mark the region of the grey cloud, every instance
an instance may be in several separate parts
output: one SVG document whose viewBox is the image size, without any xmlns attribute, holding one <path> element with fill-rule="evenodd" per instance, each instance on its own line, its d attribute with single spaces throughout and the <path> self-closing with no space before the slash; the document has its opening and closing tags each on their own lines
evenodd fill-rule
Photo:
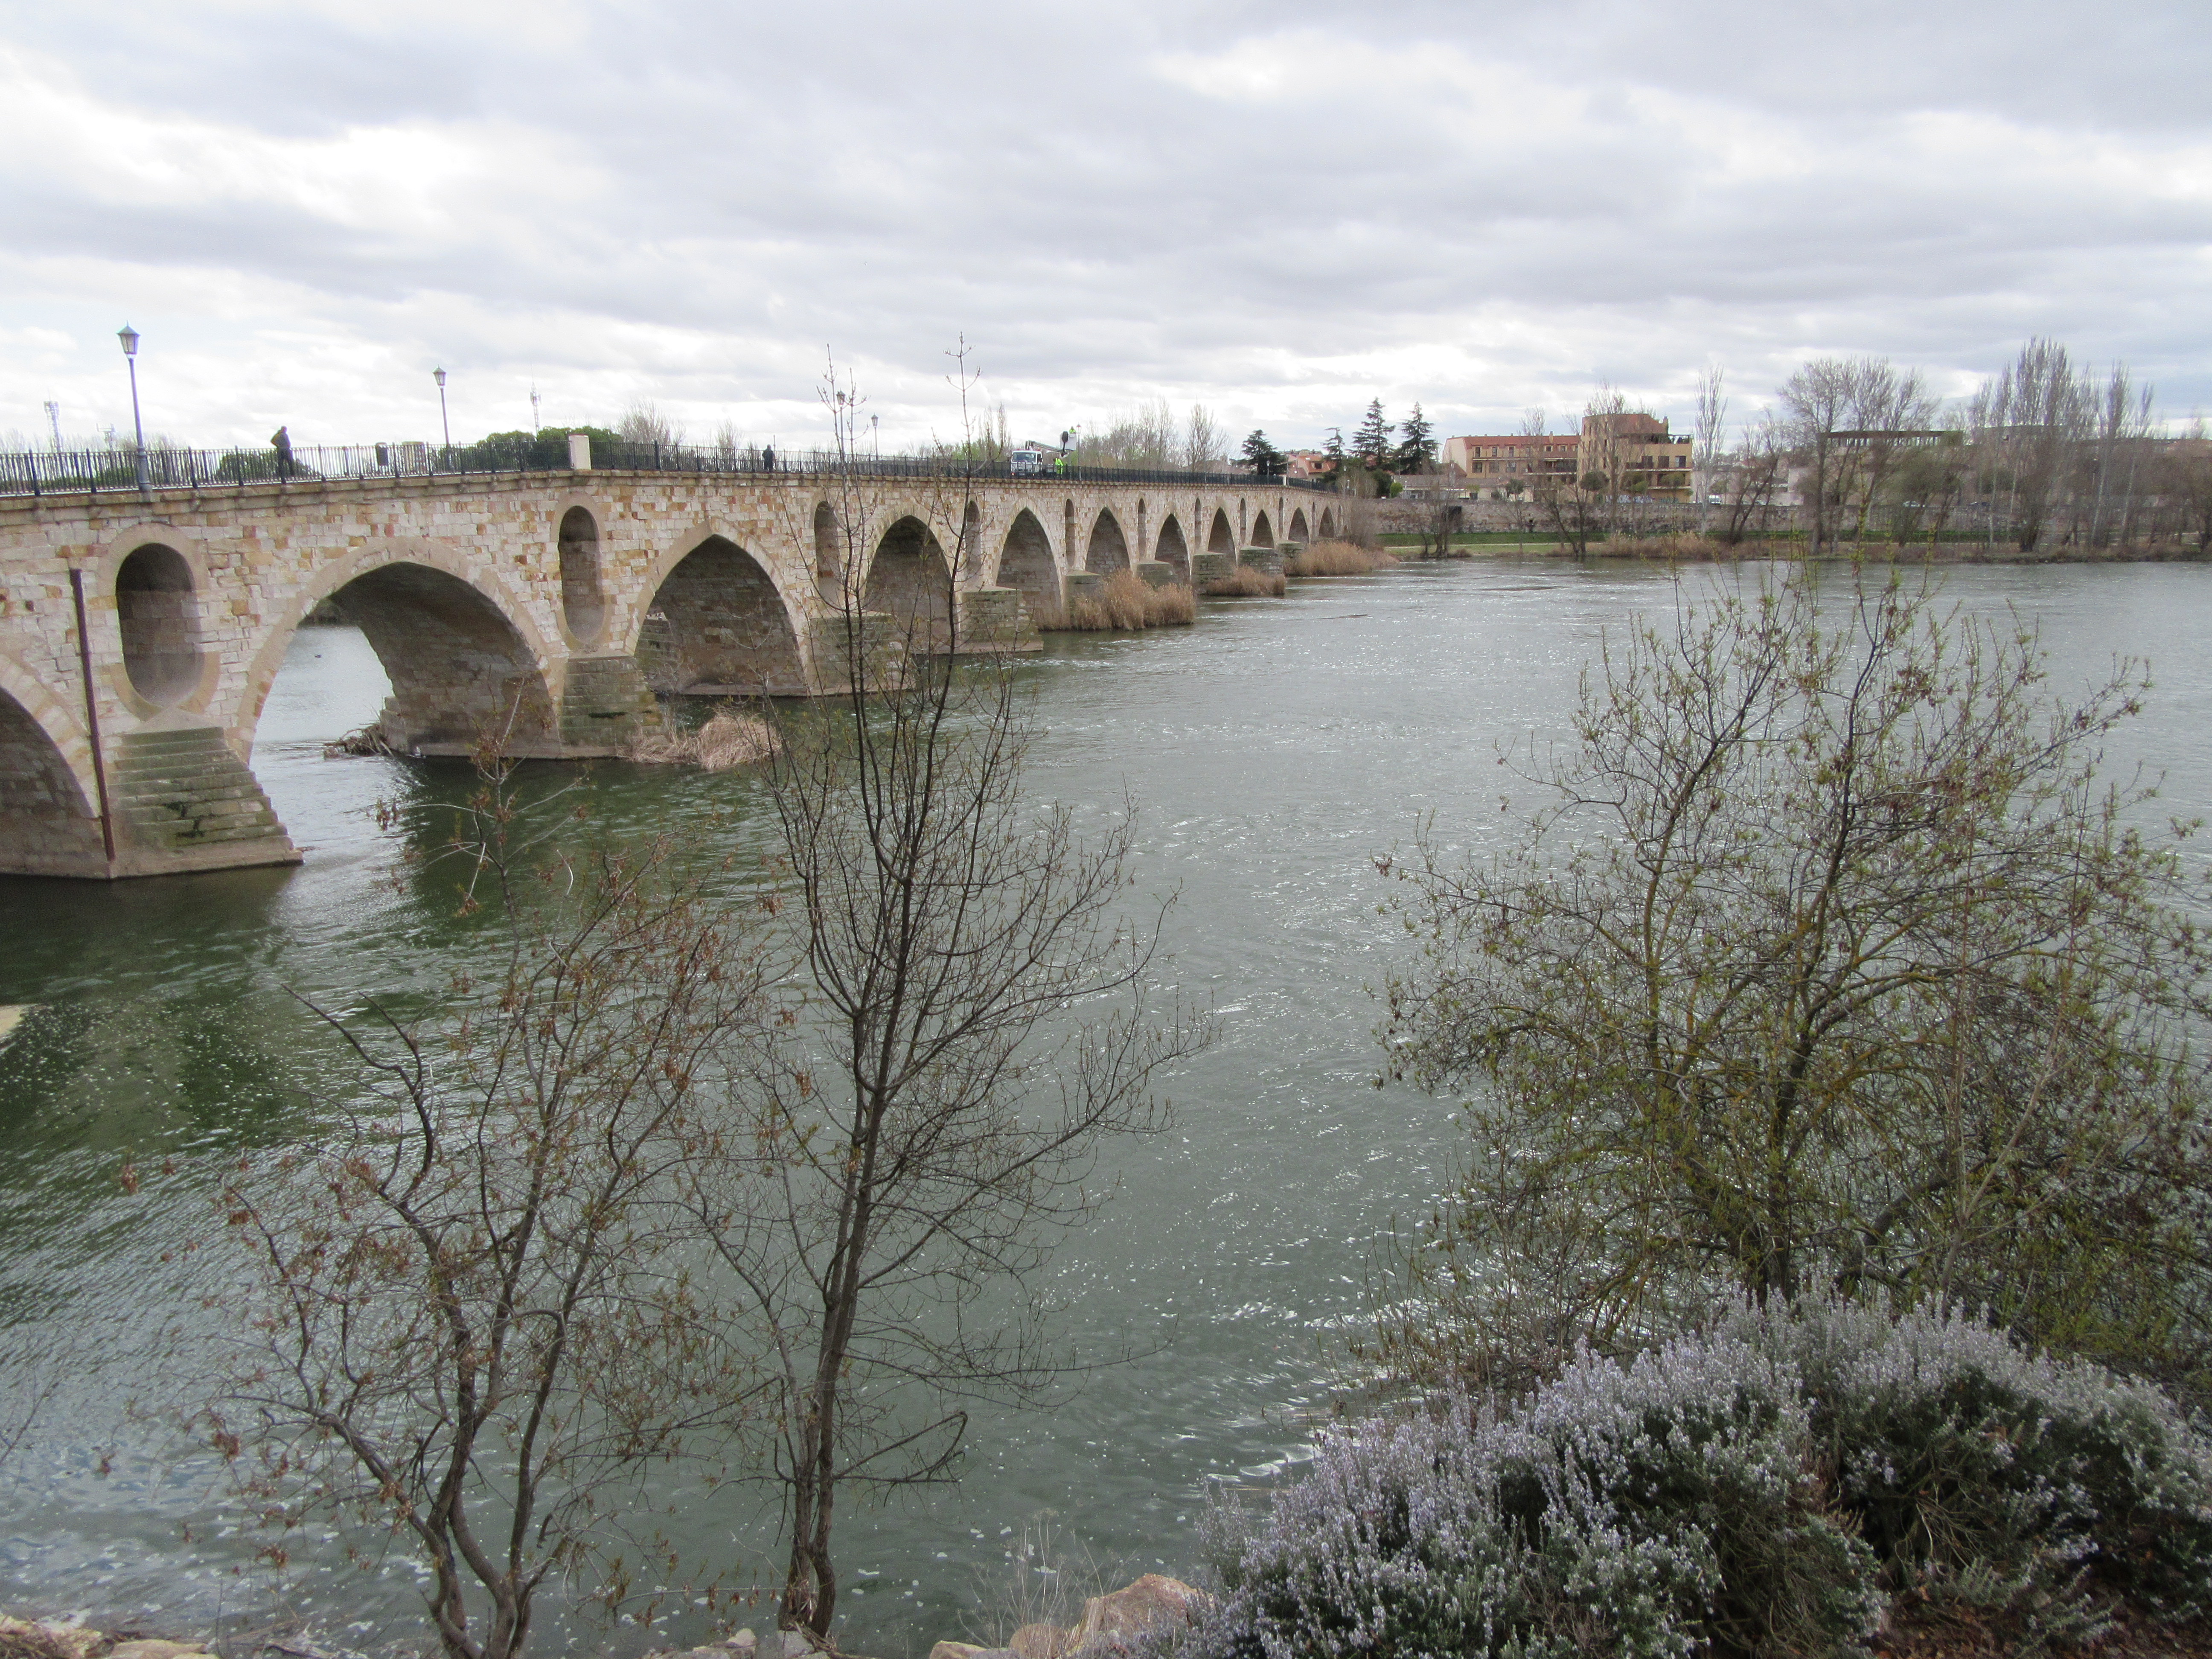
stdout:
<svg viewBox="0 0 2212 1659">
<path fill-rule="evenodd" d="M 1461 350 L 1572 404 L 1594 371 L 1657 392 L 1715 353 L 1762 364 L 1820 349 L 1888 351 L 1952 374 L 1994 367 L 2026 331 L 2064 332 L 2082 352 L 2157 365 L 2169 399 L 2203 398 L 2212 199 L 2104 176 L 2081 163 L 2094 147 L 2172 171 L 2212 141 L 2198 93 L 2212 46 L 2169 6 L 1873 6 L 1808 21 L 1775 7 L 1585 4 L 1482 11 L 1420 0 L 1382 27 L 1314 3 L 1118 9 L 723 7 L 549 8 L 538 29 L 495 10 L 356 24 L 270 8 L 198 16 L 122 6 L 29 21 L 20 44 L 69 64 L 92 97 L 311 146 L 367 126 L 427 125 L 454 148 L 415 184 L 452 222 L 345 218 L 250 190 L 204 206 L 93 204 L 26 167 L 0 179 L 16 251 L 106 264 L 119 293 L 169 267 L 291 286 L 309 297 L 287 325 L 367 329 L 514 374 L 535 362 L 668 386 L 700 404 L 805 396 L 788 376 L 824 343 L 889 374 L 902 400 L 927 395 L 944 344 L 964 328 L 1010 397 L 1083 407 L 1103 387 L 1158 389 L 1318 426 L 1355 418 L 1365 390 L 1470 410 L 1504 406 L 1494 387 L 1451 383 Z M 1305 84 L 1285 94 L 1238 80 L 1238 51 L 1291 52 Z M 1747 132 L 1799 159 L 1778 177 L 1741 177 L 1727 156 Z M 670 330 L 667 361 L 611 357 L 620 327 Z M 1490 343 L 1517 328 L 1562 341 L 1556 362 Z M 0 296 L 0 325 L 38 322 L 40 295 Z M 1928 127 L 1929 115 L 1979 121 L 1969 149 Z M 439 339 L 438 330 L 489 316 L 494 338 Z M 1197 88 L 1163 70 L 1197 63 Z"/>
</svg>

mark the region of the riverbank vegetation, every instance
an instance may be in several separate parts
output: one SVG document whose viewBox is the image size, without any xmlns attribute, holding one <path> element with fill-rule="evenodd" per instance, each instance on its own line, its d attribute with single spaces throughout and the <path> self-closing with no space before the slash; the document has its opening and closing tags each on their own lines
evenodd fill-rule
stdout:
<svg viewBox="0 0 2212 1659">
<path fill-rule="evenodd" d="M 1206 598 L 1284 597 L 1287 591 L 1286 578 L 1279 572 L 1273 572 L 1240 563 L 1224 574 L 1205 582 L 1200 590 Z"/>
<path fill-rule="evenodd" d="M 2054 699 L 2033 635 L 1960 618 L 1922 580 L 1864 579 L 1838 602 L 1800 564 L 1749 588 L 1717 587 L 1608 645 L 1585 684 L 1571 746 L 1503 756 L 1535 803 L 1502 851 L 1471 861 L 1425 838 L 1401 876 L 1417 963 L 1388 983 L 1389 1071 L 1450 1097 L 1469 1134 L 1462 1176 L 1407 1251 L 1396 1294 L 1359 1356 L 1370 1381 L 1418 1403 L 1342 1426 L 1261 1519 L 1217 1518 L 1220 1605 L 1179 1652 L 1859 1655 L 1879 1633 L 1919 1653 L 2029 1652 L 2201 1620 L 2212 1607 L 2212 1446 L 2197 1414 L 2212 1394 L 2212 1094 L 2195 1038 L 2209 1011 L 2202 878 L 2147 822 L 2148 791 L 2099 776 L 2103 740 L 2139 708 L 2140 672 Z"/>
<path fill-rule="evenodd" d="M 2033 638 L 1945 612 L 1925 583 L 1893 577 L 1825 611 L 1802 566 L 1747 592 L 1715 590 L 1664 626 L 1644 623 L 1607 648 L 1585 688 L 1570 752 L 1518 755 L 1512 775 L 1537 799 L 1510 849 L 1472 865 L 1425 843 L 1403 873 L 1419 962 L 1388 986 L 1391 1072 L 1464 1099 L 1472 1163 L 1418 1275 L 1425 1313 L 1391 1346 L 1404 1364 L 1488 1379 L 1583 1340 L 1606 1346 L 1694 1322 L 1716 1292 L 1788 1300 L 1810 1291 L 1986 1306 L 2018 1336 L 2154 1376 L 2201 1399 L 2212 1383 L 2208 1080 L 2191 1033 L 2211 1009 L 2198 876 L 2145 821 L 2148 792 L 2098 775 L 2103 739 L 2140 708 L 2141 671 L 2124 671 L 2073 700 L 2046 697 Z"/>
<path fill-rule="evenodd" d="M 1054 623 L 1044 625 L 1066 631 L 1136 631 L 1152 628 L 1192 625 L 1195 619 L 1194 598 L 1188 583 L 1170 583 L 1155 586 L 1126 568 L 1111 574 L 1094 593 L 1079 593 L 1071 599 Z"/>
<path fill-rule="evenodd" d="M 1424 1653 L 1484 1656 L 1845 1656 L 1926 1631 L 1960 1652 L 2037 1654 L 2094 1642 L 2122 1607 L 2168 1626 L 2200 1619 L 2212 1601 L 2212 1438 L 2160 1394 L 2085 1361 L 2035 1357 L 1991 1325 L 1924 1308 L 1897 1316 L 1839 1301 L 1737 1307 L 1704 1329 L 1620 1359 L 1583 1352 L 1525 1396 L 1504 1404 L 1447 1393 L 1407 1415 L 1325 1431 L 1311 1471 L 1258 1516 L 1218 1509 L 1210 1530 L 1221 1596 L 1194 1630 L 1158 1644 L 1188 1659 Z"/>
<path fill-rule="evenodd" d="M 1285 562 L 1285 574 L 1299 578 L 1367 574 L 1400 562 L 1395 556 L 1379 548 L 1369 549 L 1340 539 L 1309 543 Z"/>
</svg>

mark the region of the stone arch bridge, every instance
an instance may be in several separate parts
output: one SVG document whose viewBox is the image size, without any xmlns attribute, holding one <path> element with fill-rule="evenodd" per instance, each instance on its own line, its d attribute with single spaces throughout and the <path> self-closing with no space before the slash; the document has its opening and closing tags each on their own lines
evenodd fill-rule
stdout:
<svg viewBox="0 0 2212 1659">
<path fill-rule="evenodd" d="M 0 872 L 102 878 L 295 862 L 300 858 L 250 770 L 257 722 L 295 629 L 325 603 L 362 628 L 392 681 L 380 735 L 404 753 L 466 753 L 484 728 L 505 729 L 511 752 L 548 758 L 615 754 L 662 722 L 661 694 L 809 696 L 833 678 L 841 595 L 933 635 L 1018 649 L 1080 578 L 1152 561 L 1152 576 L 1188 580 L 1194 556 L 1332 534 L 1333 500 L 1277 481 L 1122 483 L 576 470 L 566 472 L 320 479 L 0 499 Z"/>
</svg>

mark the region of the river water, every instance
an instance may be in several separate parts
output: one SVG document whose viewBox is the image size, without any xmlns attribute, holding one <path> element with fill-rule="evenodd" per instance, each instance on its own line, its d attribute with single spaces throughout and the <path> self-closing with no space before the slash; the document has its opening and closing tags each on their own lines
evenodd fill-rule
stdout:
<svg viewBox="0 0 2212 1659">
<path fill-rule="evenodd" d="M 1139 885 L 1181 893 L 1168 924 L 1175 983 L 1219 1012 L 1220 1039 L 1176 1080 L 1176 1130 L 1109 1151 L 1118 1196 L 1056 1256 L 1054 1282 L 1079 1356 L 1122 1356 L 1032 1407 L 978 1411 L 961 1484 L 882 1509 L 848 1510 L 838 1534 L 848 1645 L 890 1659 L 952 1635 L 1023 1523 L 1043 1511 L 1109 1576 L 1193 1567 L 1195 1524 L 1210 1486 L 1265 1485 L 1299 1462 L 1393 1237 L 1426 1212 L 1453 1158 L 1448 1106 L 1401 1087 L 1376 1087 L 1375 988 L 1403 948 L 1374 859 L 1408 842 L 1428 815 L 1443 842 L 1474 847 L 1500 830 L 1498 743 L 1558 734 L 1604 631 L 1677 597 L 1668 574 L 1638 566 L 1495 561 L 1413 568 L 1296 587 L 1288 600 L 1206 604 L 1196 628 L 1136 636 L 1068 638 L 1021 668 L 1041 697 L 1035 787 L 1103 814 L 1128 789 L 1139 810 Z M 0 1059 L 0 1442 L 33 1402 L 39 1415 L 0 1470 L 0 1606 L 179 1630 L 289 1610 L 343 1644 L 376 1650 L 421 1631 L 414 1573 L 399 1561 L 349 1567 L 331 1535 L 292 1540 L 293 1566 L 272 1582 L 227 1504 L 214 1462 L 173 1426 L 228 1310 L 223 1265 L 187 1246 L 208 1230 L 212 1187 L 229 1158 L 301 1134 L 348 1077 L 293 992 L 337 1004 L 428 992 L 466 933 L 441 885 L 398 872 L 410 830 L 380 823 L 380 800 L 416 808 L 466 793 L 459 768 L 323 757 L 323 741 L 368 720 L 386 695 L 381 669 L 357 632 L 318 628 L 298 635 L 260 728 L 253 766 L 307 860 L 303 867 L 100 886 L 0 878 L 0 1005 L 36 1005 Z M 2060 689 L 2108 672 L 2119 653 L 2148 659 L 2156 689 L 2112 754 L 2167 775 L 2157 816 L 2212 810 L 2212 568 L 1963 568 L 1946 574 L 1946 593 L 1977 612 L 2014 611 L 2039 628 Z M 602 767 L 594 790 L 602 823 L 748 837 L 762 824 L 758 785 L 747 776 Z M 750 1508 L 722 1502 L 686 1517 L 690 1543 L 769 1582 Z M 545 1651 L 600 1642 L 555 1600 L 532 1641 Z M 707 1633 L 684 1623 L 615 1638 L 622 1652 Z"/>
</svg>

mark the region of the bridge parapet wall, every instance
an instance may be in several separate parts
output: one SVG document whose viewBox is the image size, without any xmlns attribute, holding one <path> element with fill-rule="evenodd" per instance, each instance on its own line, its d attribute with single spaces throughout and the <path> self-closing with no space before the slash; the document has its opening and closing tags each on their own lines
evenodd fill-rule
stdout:
<svg viewBox="0 0 2212 1659">
<path fill-rule="evenodd" d="M 0 870 L 94 875 L 297 859 L 266 801 L 210 759 L 205 799 L 238 802 L 225 835 L 148 829 L 106 781 L 116 860 L 100 852 L 101 775 L 94 763 L 93 718 L 109 774 L 138 732 L 212 731 L 243 769 L 264 703 L 297 628 L 325 599 L 364 629 L 393 683 L 382 734 L 401 750 L 464 751 L 481 730 L 504 731 L 514 752 L 552 756 L 618 752 L 662 720 L 654 692 L 806 694 L 837 672 L 836 652 L 817 662 L 820 622 L 841 583 L 823 571 L 817 510 L 857 508 L 867 569 L 854 574 L 863 594 L 902 520 L 915 519 L 957 569 L 962 631 L 1001 650 L 1034 646 L 1024 617 L 1048 616 L 1097 545 L 1135 565 L 1166 555 L 1180 571 L 1212 534 L 1243 538 L 1257 514 L 1289 524 L 1278 486 L 1107 485 L 1092 481 L 832 480 L 811 476 L 575 471 L 572 473 L 319 480 L 0 500 Z M 915 581 L 920 566 L 887 574 L 881 592 L 911 609 L 945 606 Z M 73 571 L 83 580 L 91 716 L 70 591 Z M 198 739 L 164 747 L 204 752 Z"/>
</svg>

